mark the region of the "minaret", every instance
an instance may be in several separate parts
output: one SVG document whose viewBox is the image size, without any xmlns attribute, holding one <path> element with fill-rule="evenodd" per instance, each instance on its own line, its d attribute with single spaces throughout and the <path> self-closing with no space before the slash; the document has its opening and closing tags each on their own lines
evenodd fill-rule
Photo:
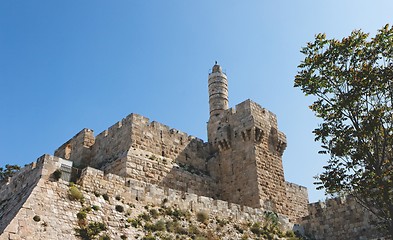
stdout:
<svg viewBox="0 0 393 240">
<path fill-rule="evenodd" d="M 223 112 L 228 109 L 228 83 L 226 74 L 222 70 L 221 66 L 217 64 L 217 61 L 216 61 L 208 78 L 209 101 L 210 111 L 210 117 L 209 122 L 214 122 L 221 119 Z"/>
<path fill-rule="evenodd" d="M 222 72 L 221 66 L 216 62 L 212 69 L 212 71 L 209 75 L 208 79 L 209 101 L 210 113 L 210 117 L 207 125 L 208 135 L 208 140 L 213 150 L 218 150 L 217 140 L 218 134 L 217 130 L 221 128 L 220 125 L 225 112 L 228 108 L 228 85 L 227 78 L 226 74 Z M 221 129 L 222 132 L 225 129 Z"/>
</svg>

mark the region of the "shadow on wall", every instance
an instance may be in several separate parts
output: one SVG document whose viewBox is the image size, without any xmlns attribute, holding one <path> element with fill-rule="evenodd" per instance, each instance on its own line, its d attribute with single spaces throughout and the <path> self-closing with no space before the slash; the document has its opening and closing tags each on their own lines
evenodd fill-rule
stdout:
<svg viewBox="0 0 393 240">
<path fill-rule="evenodd" d="M 175 189 L 184 192 L 193 193 L 199 195 L 218 199 L 218 185 L 216 181 L 209 170 L 208 165 L 209 161 L 213 159 L 210 155 L 207 143 L 203 143 L 198 139 L 192 139 L 183 150 L 175 159 L 170 170 L 158 184 L 160 186 Z"/>
<path fill-rule="evenodd" d="M 9 182 L 4 184 L 0 186 L 0 234 L 2 234 L 6 227 L 7 227 L 17 214 L 22 206 L 23 206 L 37 184 L 41 177 L 43 160 L 38 159 L 36 163 L 32 163 L 22 169 L 11 178 L 10 177 Z"/>
</svg>

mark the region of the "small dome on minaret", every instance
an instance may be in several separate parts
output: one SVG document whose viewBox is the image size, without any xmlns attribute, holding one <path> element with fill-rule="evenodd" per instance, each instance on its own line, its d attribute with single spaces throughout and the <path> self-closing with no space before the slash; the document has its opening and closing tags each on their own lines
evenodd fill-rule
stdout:
<svg viewBox="0 0 393 240">
<path fill-rule="evenodd" d="M 216 60 L 215 63 L 215 64 L 212 69 L 212 73 L 218 72 L 222 73 L 222 69 L 220 65 L 219 66 Z"/>
</svg>

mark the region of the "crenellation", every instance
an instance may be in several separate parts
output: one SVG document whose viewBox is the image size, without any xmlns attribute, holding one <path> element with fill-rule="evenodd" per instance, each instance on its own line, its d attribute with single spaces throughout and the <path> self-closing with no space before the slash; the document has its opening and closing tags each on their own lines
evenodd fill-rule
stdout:
<svg viewBox="0 0 393 240">
<path fill-rule="evenodd" d="M 376 216 L 367 210 L 357 202 L 355 198 L 351 196 L 341 197 L 329 199 L 325 202 L 321 202 L 313 203 L 308 205 L 308 215 L 303 217 L 300 222 L 305 231 L 308 236 L 311 236 L 315 239 L 340 239 L 344 240 L 359 239 L 384 239 L 384 232 L 376 227 L 375 223 L 379 221 Z"/>
<path fill-rule="evenodd" d="M 90 129 L 84 128 L 72 138 L 61 146 L 56 150 L 55 149 L 54 155 L 74 162 L 74 165 L 79 166 L 82 168 L 91 164 L 89 161 L 91 153 L 90 149 L 95 143 L 94 131 Z"/>
<path fill-rule="evenodd" d="M 286 186 L 286 192 L 289 206 L 288 207 L 288 208 L 291 212 L 290 216 L 295 216 L 296 219 L 307 216 L 309 214 L 308 203 L 309 205 L 307 188 L 304 187 L 293 183 L 287 182 L 285 182 Z"/>
<path fill-rule="evenodd" d="M 36 174 L 33 183 L 48 180 L 53 172 L 61 167 L 63 163 L 72 169 L 68 174 L 77 179 L 85 192 L 95 192 L 102 194 L 119 195 L 125 200 L 159 204 L 165 199 L 181 208 L 195 210 L 204 210 L 235 219 L 256 219 L 263 215 L 263 211 L 275 211 L 286 223 L 295 221 L 308 213 L 307 205 L 308 201 L 306 188 L 285 181 L 282 163 L 282 156 L 287 144 L 286 135 L 278 130 L 277 116 L 249 99 L 230 109 L 228 99 L 228 80 L 226 75 L 217 63 L 209 74 L 208 80 L 210 117 L 207 126 L 208 142 L 135 113 L 130 114 L 95 136 L 93 130 L 85 128 L 57 149 L 53 156 L 45 155 L 38 164 L 41 170 L 40 174 Z M 9 192 L 11 188 L 0 186 L 0 193 Z M 47 195 L 53 195 L 53 190 L 48 187 Z M 16 216 L 7 212 L 8 220 Z M 34 169 L 27 169 L 25 173 L 34 173 Z M 118 223 L 113 221 L 109 224 L 114 226 Z"/>
</svg>

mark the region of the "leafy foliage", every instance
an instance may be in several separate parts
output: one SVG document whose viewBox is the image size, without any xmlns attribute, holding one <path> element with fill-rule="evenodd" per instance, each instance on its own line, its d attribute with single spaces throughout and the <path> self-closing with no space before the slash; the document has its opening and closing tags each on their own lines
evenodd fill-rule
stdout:
<svg viewBox="0 0 393 240">
<path fill-rule="evenodd" d="M 100 222 L 91 222 L 85 227 L 83 227 L 75 229 L 77 233 L 77 236 L 81 237 L 82 239 L 87 240 L 94 239 L 100 232 L 105 231 L 106 231 L 107 228 L 105 224 Z"/>
<path fill-rule="evenodd" d="M 6 164 L 5 167 L 6 168 L 0 167 L 0 182 L 7 179 L 12 176 L 21 169 L 21 167 L 17 165 L 12 165 Z"/>
<path fill-rule="evenodd" d="M 295 78 L 295 87 L 299 87 L 305 94 L 314 96 L 316 99 L 310 107 L 323 122 L 314 130 L 315 140 L 322 142 L 322 149 L 321 154 L 328 154 L 329 159 L 323 173 L 317 177 L 319 189 L 324 188 L 327 194 L 352 194 L 366 207 L 382 220 L 382 225 L 389 229 L 393 235 L 393 160 L 393 33 L 393 29 L 386 24 L 371 40 L 368 34 L 359 30 L 353 31 L 351 35 L 340 40 L 334 39 L 327 39 L 325 34 L 316 35 L 314 42 L 310 42 L 300 51 L 306 56 L 299 66 L 299 71 Z"/>
</svg>

